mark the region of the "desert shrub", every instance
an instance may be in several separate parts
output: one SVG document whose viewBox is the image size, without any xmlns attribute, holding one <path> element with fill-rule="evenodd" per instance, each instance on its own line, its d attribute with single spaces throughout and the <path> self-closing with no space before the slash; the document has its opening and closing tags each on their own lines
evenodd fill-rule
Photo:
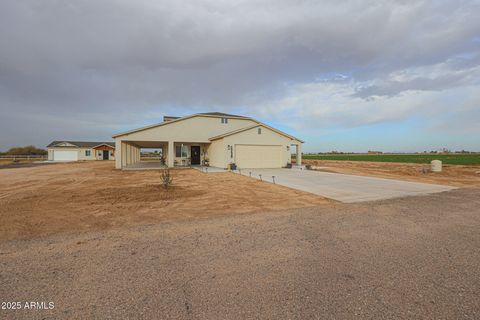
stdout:
<svg viewBox="0 0 480 320">
<path fill-rule="evenodd" d="M 167 192 L 173 182 L 173 178 L 171 175 L 169 167 L 161 170 L 161 175 L 160 173 L 161 178 L 161 182 L 163 187 Z"/>
</svg>

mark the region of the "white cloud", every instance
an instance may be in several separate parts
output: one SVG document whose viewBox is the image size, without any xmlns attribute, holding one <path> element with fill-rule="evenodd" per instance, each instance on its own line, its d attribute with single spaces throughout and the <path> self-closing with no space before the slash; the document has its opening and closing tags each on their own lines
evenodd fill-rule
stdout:
<svg viewBox="0 0 480 320">
<path fill-rule="evenodd" d="M 476 83 L 462 86 L 454 86 L 437 90 L 422 90 L 408 89 L 391 96 L 371 94 L 367 99 L 357 95 L 359 88 L 369 87 L 372 83 L 348 79 L 340 81 L 320 81 L 293 85 L 284 96 L 276 100 L 259 102 L 257 106 L 260 115 L 266 118 L 272 118 L 279 122 L 292 123 L 295 128 L 300 131 L 316 128 L 320 130 L 327 128 L 350 128 L 381 123 L 402 121 L 414 118 L 424 118 L 429 125 L 430 130 L 447 128 L 461 132 L 466 130 L 480 134 L 480 84 Z"/>
</svg>

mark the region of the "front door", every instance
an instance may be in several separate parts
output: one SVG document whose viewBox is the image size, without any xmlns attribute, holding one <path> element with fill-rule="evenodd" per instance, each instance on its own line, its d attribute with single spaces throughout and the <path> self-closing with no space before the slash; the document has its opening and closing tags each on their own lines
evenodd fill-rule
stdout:
<svg viewBox="0 0 480 320">
<path fill-rule="evenodd" d="M 109 150 L 103 150 L 103 160 L 109 160 Z"/>
<path fill-rule="evenodd" d="M 200 165 L 200 146 L 191 146 L 191 164 L 194 165 Z"/>
</svg>

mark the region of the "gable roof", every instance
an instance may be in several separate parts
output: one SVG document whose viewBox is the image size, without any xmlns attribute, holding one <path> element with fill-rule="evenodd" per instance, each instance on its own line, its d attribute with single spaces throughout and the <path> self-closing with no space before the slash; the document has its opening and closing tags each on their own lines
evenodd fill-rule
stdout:
<svg viewBox="0 0 480 320">
<path fill-rule="evenodd" d="M 113 142 L 100 142 L 80 141 L 69 141 L 63 140 L 65 141 L 54 141 L 47 145 L 47 148 L 55 147 L 59 144 L 66 143 L 76 147 L 83 148 L 93 148 L 102 145 L 106 145 L 110 147 L 115 148 L 115 143 Z"/>
<path fill-rule="evenodd" d="M 243 128 L 232 131 L 216 136 L 209 138 L 210 141 L 217 140 L 222 138 L 240 133 L 251 129 L 259 127 L 263 127 L 271 130 L 279 134 L 289 138 L 293 140 L 296 140 L 302 143 L 304 143 L 305 142 L 295 137 L 267 125 L 257 121 L 257 124 Z"/>
<path fill-rule="evenodd" d="M 115 142 L 111 142 L 105 143 L 107 142 L 102 142 L 97 145 L 93 147 L 92 148 L 94 149 L 98 147 L 105 146 L 110 147 L 114 149 L 115 149 Z"/>
<path fill-rule="evenodd" d="M 119 133 L 112 136 L 112 138 L 141 131 L 153 128 L 171 124 L 180 121 L 199 116 L 208 117 L 214 117 L 219 118 L 224 117 L 241 119 L 250 120 L 255 122 L 259 122 L 249 117 L 233 115 L 217 112 L 210 112 L 208 113 L 198 113 L 186 116 L 180 117 L 177 118 L 169 121 L 165 121 L 160 123 L 155 124 L 128 131 Z"/>
<path fill-rule="evenodd" d="M 129 134 L 162 126 L 199 116 L 210 117 L 215 117 L 219 118 L 223 117 L 250 120 L 256 123 L 255 125 L 244 128 L 226 133 L 219 136 L 212 137 L 208 140 L 215 140 L 223 137 L 229 135 L 235 134 L 258 126 L 262 126 L 289 138 L 304 143 L 304 141 L 297 138 L 293 136 L 287 134 L 279 130 L 269 126 L 250 117 L 236 115 L 223 113 L 219 112 L 208 112 L 206 113 L 198 113 L 182 117 L 177 118 L 172 120 L 159 123 L 151 125 L 128 131 L 116 134 L 111 137 L 115 138 L 120 136 Z"/>
</svg>

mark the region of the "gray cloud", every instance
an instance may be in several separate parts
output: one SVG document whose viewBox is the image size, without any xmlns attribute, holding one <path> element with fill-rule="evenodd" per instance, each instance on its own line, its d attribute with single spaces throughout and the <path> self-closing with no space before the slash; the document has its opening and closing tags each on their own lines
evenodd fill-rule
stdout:
<svg viewBox="0 0 480 320">
<path fill-rule="evenodd" d="M 472 85 L 467 73 L 478 65 L 479 42 L 474 40 L 480 30 L 479 1 L 324 1 L 320 2 L 285 0 L 231 2 L 218 0 L 188 1 L 130 1 L 116 0 L 94 1 L 27 0 L 23 1 L 5 0 L 0 3 L 0 127 L 1 133 L 0 150 L 18 144 L 36 143 L 41 146 L 53 139 L 106 139 L 114 132 L 158 120 L 163 113 L 186 113 L 203 110 L 238 110 L 259 116 L 272 114 L 265 105 L 287 94 L 293 85 L 312 82 L 319 77 L 333 73 L 344 73 L 370 85 L 356 93 L 360 98 L 375 95 L 393 95 L 406 90 L 439 90 L 453 86 Z M 472 55 L 478 58 L 460 59 L 466 74 L 444 75 L 431 78 L 419 76 L 403 81 L 389 79 L 389 75 L 402 70 L 440 64 L 462 55 Z M 305 108 L 302 114 L 294 115 L 299 119 L 312 117 L 311 108 Z M 24 126 L 29 130 L 17 130 Z"/>
<path fill-rule="evenodd" d="M 463 86 L 480 85 L 480 65 L 478 61 L 479 54 L 472 57 L 450 60 L 436 65 L 432 65 L 410 69 L 402 70 L 393 74 L 389 74 L 384 78 L 377 78 L 373 84 L 359 87 L 352 97 L 370 98 L 377 96 L 387 96 L 391 97 L 406 91 L 412 90 L 421 91 L 439 91 Z M 478 62 L 474 65 L 472 61 Z"/>
</svg>

